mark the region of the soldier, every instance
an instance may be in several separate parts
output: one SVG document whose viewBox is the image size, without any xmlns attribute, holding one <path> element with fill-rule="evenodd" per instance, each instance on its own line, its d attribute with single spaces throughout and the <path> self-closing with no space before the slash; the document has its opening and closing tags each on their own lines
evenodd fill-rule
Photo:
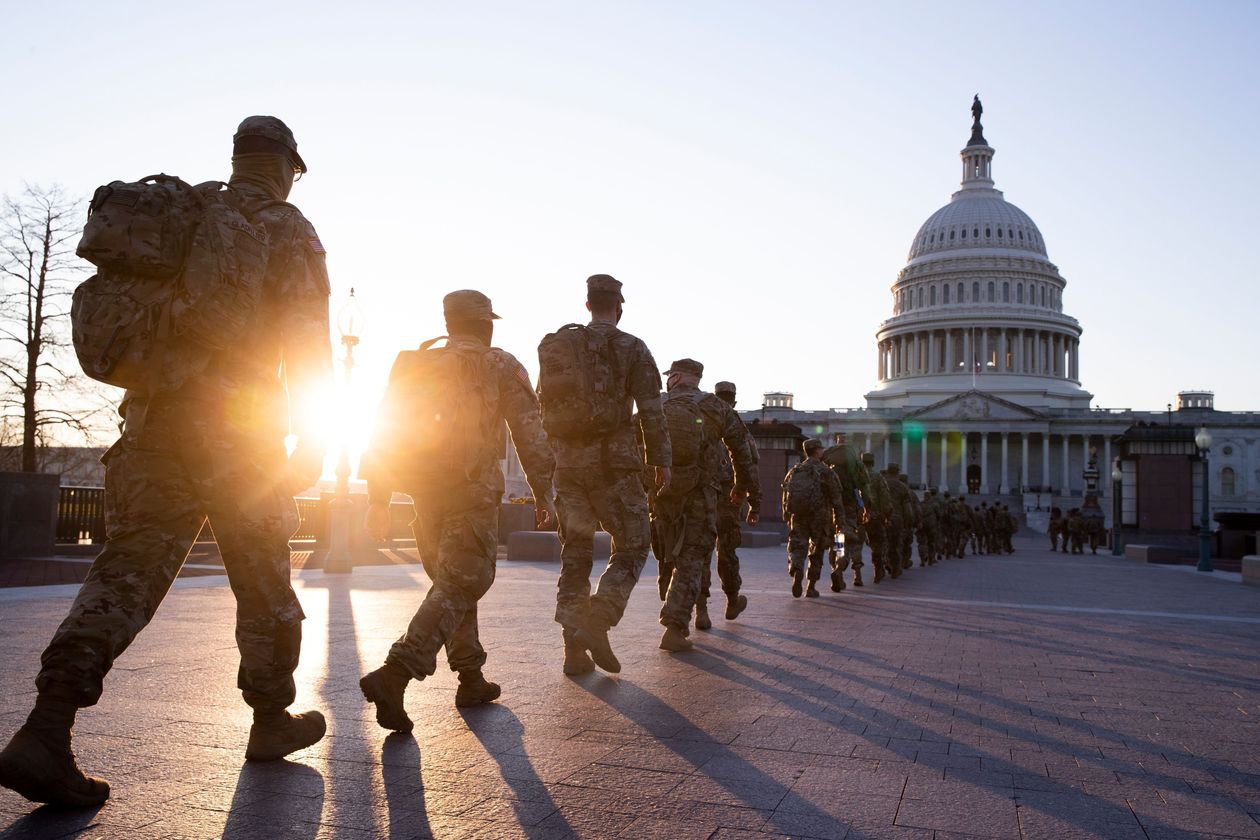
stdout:
<svg viewBox="0 0 1260 840">
<path fill-rule="evenodd" d="M 888 484 L 883 474 L 874 469 L 875 463 L 873 452 L 864 452 L 861 457 L 862 462 L 868 473 L 871 492 L 871 498 L 867 506 L 869 518 L 866 527 L 866 535 L 871 547 L 872 563 L 874 571 L 874 583 L 881 583 L 886 574 L 891 574 L 888 557 L 890 548 L 891 518 L 894 507 L 894 501 Z M 855 570 L 855 586 L 862 586 Z M 894 578 L 900 574 L 898 570 Z"/>
<path fill-rule="evenodd" d="M 961 559 L 965 557 L 966 550 L 973 530 L 971 509 L 966 500 L 966 496 L 960 496 L 955 499 L 954 512 L 954 525 L 956 532 L 956 540 L 957 558 Z"/>
<path fill-rule="evenodd" d="M 331 374 L 325 251 L 310 222 L 286 200 L 296 177 L 307 169 L 289 127 L 273 116 L 246 117 L 233 138 L 231 190 L 252 222 L 264 226 L 270 242 L 262 298 L 244 341 L 215 353 L 205 371 L 193 372 L 175 391 L 127 391 L 118 410 L 124 419 L 122 437 L 106 452 L 106 543 L 43 656 L 34 710 L 0 755 L 0 782 L 31 800 L 72 807 L 98 806 L 109 797 L 109 783 L 81 772 L 71 749 L 71 731 L 78 709 L 96 704 L 111 666 L 154 615 L 206 520 L 210 519 L 237 603 L 238 685 L 254 713 L 245 759 L 274 760 L 321 740 L 326 724 L 320 712 L 290 714 L 304 613 L 290 583 L 289 539 L 297 522 L 292 496 L 315 482 L 322 471 L 324 445 L 305 412 Z M 284 437 L 292 429 L 298 440 L 292 456 L 286 455 Z"/>
<path fill-rule="evenodd" d="M 1050 550 L 1054 552 L 1058 549 L 1060 536 L 1064 537 L 1062 546 L 1065 553 L 1068 547 L 1065 525 L 1060 508 L 1056 507 L 1051 508 L 1047 534 L 1050 539 L 1051 546 Z"/>
<path fill-rule="evenodd" d="M 621 669 L 608 641 L 608 630 L 618 623 L 646 560 L 650 537 L 647 493 L 639 480 L 645 457 L 659 491 L 668 487 L 671 453 L 661 405 L 661 376 L 650 351 L 640 339 L 617 328 L 624 301 L 619 280 L 601 273 L 587 279 L 587 305 L 592 321 L 586 326 L 571 324 L 544 338 L 539 347 L 539 393 L 544 424 L 558 460 L 555 481 L 562 553 L 555 619 L 563 628 L 566 674 L 581 674 L 592 670 L 590 652 L 599 667 L 612 673 Z M 590 582 L 596 529 L 601 527 L 612 536 L 612 554 L 592 597 Z M 638 433 L 643 439 L 645 456 L 639 456 L 632 405 L 638 408 Z"/>
<path fill-rule="evenodd" d="M 732 502 L 731 493 L 735 487 L 734 471 L 728 450 L 723 446 L 716 446 L 721 462 L 716 515 L 717 539 L 716 546 L 718 575 L 727 601 L 725 616 L 726 620 L 734 620 L 746 606 L 747 599 L 739 594 L 742 582 L 736 550 L 741 544 L 740 514 L 744 501 Z M 747 500 L 751 517 L 746 520 L 752 526 L 759 520 L 761 489 L 757 474 L 758 452 L 754 440 L 745 427 L 745 433 L 753 463 L 752 482 L 748 489 Z M 703 564 L 700 596 L 696 603 L 696 627 L 704 631 L 712 626 L 706 606 L 710 596 L 711 572 L 711 557 L 706 557 Z M 728 381 L 716 383 L 714 393 L 733 408 L 736 402 L 736 385 Z"/>
<path fill-rule="evenodd" d="M 1004 550 L 1009 554 L 1014 554 L 1013 541 L 1013 537 L 1018 529 L 1018 523 L 1015 517 L 1009 510 L 1007 504 L 1002 504 L 1001 509 L 1002 517 L 1004 524 Z"/>
<path fill-rule="evenodd" d="M 922 504 L 917 495 L 909 485 L 908 475 L 904 473 L 898 473 L 898 481 L 909 490 L 908 498 L 910 515 L 902 549 L 902 569 L 912 568 L 912 542 L 919 533 L 923 520 L 923 509 Z M 923 548 L 920 544 L 920 553 Z M 920 563 L 922 566 L 922 557 Z"/>
<path fill-rule="evenodd" d="M 409 680 L 423 680 L 435 672 L 437 652 L 445 645 L 450 668 L 460 676 L 454 704 L 463 707 L 494 701 L 501 694 L 499 685 L 485 680 L 481 670 L 487 658 L 478 638 L 477 603 L 494 581 L 498 538 L 498 516 L 505 483 L 498 457 L 505 445 L 503 426 L 505 420 L 535 498 L 539 528 L 555 524 L 551 481 L 555 466 L 528 373 L 511 353 L 491 346 L 495 319 L 490 300 L 479 291 L 463 290 L 447 294 L 442 302 L 449 340 L 443 348 L 426 341 L 418 351 L 402 351 L 393 366 L 371 447 L 363 458 L 369 498 L 365 529 L 379 541 L 389 536 L 391 494 L 397 489 L 411 496 L 416 516 L 413 526 L 422 563 L 433 583 L 405 632 L 392 646 L 382 666 L 359 680 L 364 697 L 376 706 L 376 720 L 383 728 L 408 733 L 414 726 L 403 705 Z"/>
<path fill-rule="evenodd" d="M 1070 550 L 1072 554 L 1083 554 L 1083 544 L 1084 528 L 1083 519 L 1079 508 L 1074 508 L 1069 511 L 1065 526 L 1067 535 L 1066 539 L 1070 542 Z"/>
<path fill-rule="evenodd" d="M 871 494 L 868 474 L 855 450 L 846 444 L 846 433 L 840 432 L 835 435 L 836 444 L 824 450 L 822 457 L 835 473 L 841 485 L 844 510 L 844 542 L 843 553 L 831 552 L 831 588 L 835 593 L 846 589 L 842 571 L 851 564 L 853 568 L 855 586 L 861 586 L 862 548 L 866 537 L 865 528 L 868 517 L 865 501 Z"/>
<path fill-rule="evenodd" d="M 789 519 L 788 557 L 789 575 L 793 578 L 792 597 L 800 598 L 808 560 L 808 582 L 807 597 L 820 597 L 815 585 L 821 574 L 823 553 L 833 544 L 836 530 L 845 528 L 845 516 L 840 483 L 835 474 L 822 460 L 823 445 L 820 440 L 812 438 L 804 441 L 802 447 L 806 458 L 790 469 L 783 482 L 782 510 Z"/>
<path fill-rule="evenodd" d="M 670 577 L 659 621 L 665 628 L 659 648 L 676 653 L 694 647 L 687 637 L 692 611 L 701 590 L 701 571 L 714 547 L 716 537 L 717 493 L 723 478 L 723 459 L 733 465 L 734 485 L 727 492 L 729 501 L 737 506 L 755 482 L 748 432 L 728 402 L 698 389 L 704 366 L 691 358 L 675 361 L 667 372 L 666 418 L 670 433 L 672 454 L 671 487 L 657 494 L 652 505 L 653 548 L 663 573 Z M 739 580 L 722 579 L 728 594 L 727 614 L 737 616 L 747 605 L 747 597 L 738 593 Z M 749 510 L 749 524 L 757 522 L 758 510 Z"/>
<path fill-rule="evenodd" d="M 934 565 L 940 549 L 940 501 L 935 488 L 929 488 L 925 495 L 923 502 L 923 520 L 918 534 L 920 557 L 920 565 Z"/>
<path fill-rule="evenodd" d="M 903 485 L 897 478 L 901 467 L 894 463 L 887 465 L 884 471 L 884 480 L 888 486 L 892 503 L 886 540 L 887 547 L 884 554 L 886 571 L 893 579 L 898 578 L 902 574 L 904 556 L 911 539 L 911 519 L 912 513 L 909 498 L 911 492 L 907 485 Z"/>
<path fill-rule="evenodd" d="M 1103 515 L 1097 508 L 1093 508 L 1092 515 L 1083 518 L 1084 532 L 1088 539 L 1092 554 L 1097 554 L 1097 547 L 1105 541 L 1105 525 Z"/>
</svg>

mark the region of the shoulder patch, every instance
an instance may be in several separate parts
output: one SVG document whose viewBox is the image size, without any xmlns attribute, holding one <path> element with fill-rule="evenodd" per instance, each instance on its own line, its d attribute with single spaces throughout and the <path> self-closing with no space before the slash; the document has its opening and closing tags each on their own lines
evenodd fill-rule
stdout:
<svg viewBox="0 0 1260 840">
<path fill-rule="evenodd" d="M 316 237 L 308 237 L 307 243 L 311 250 L 318 254 L 327 254 L 326 250 L 319 239 Z"/>
</svg>

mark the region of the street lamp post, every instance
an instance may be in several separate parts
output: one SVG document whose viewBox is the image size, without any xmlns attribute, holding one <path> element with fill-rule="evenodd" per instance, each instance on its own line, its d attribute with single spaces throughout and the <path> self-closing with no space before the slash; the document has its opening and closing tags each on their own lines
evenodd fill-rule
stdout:
<svg viewBox="0 0 1260 840">
<path fill-rule="evenodd" d="M 349 494 L 349 481 L 350 471 L 347 436 L 347 430 L 342 423 L 338 431 L 339 455 L 336 470 L 336 488 L 334 497 L 329 503 L 329 550 L 324 563 L 325 573 L 343 574 L 352 572 L 353 567 L 350 546 L 350 518 L 352 505 Z M 358 342 L 363 316 L 353 288 L 348 299 L 338 312 L 337 325 L 345 351 L 343 364 L 344 372 L 344 399 L 348 402 L 354 364 L 353 351 Z"/>
<path fill-rule="evenodd" d="M 1122 505 L 1121 498 L 1123 474 L 1120 457 L 1116 457 L 1113 461 L 1111 476 L 1113 484 L 1112 501 L 1112 556 L 1120 556 L 1123 552 L 1121 527 Z"/>
<path fill-rule="evenodd" d="M 1195 444 L 1199 451 L 1202 468 L 1202 494 L 1199 561 L 1197 567 L 1198 571 L 1213 572 L 1214 568 L 1212 563 L 1210 542 L 1211 536 L 1209 514 L 1209 452 L 1212 441 L 1212 437 L 1206 427 L 1201 427 L 1196 433 L 1194 440 Z"/>
</svg>

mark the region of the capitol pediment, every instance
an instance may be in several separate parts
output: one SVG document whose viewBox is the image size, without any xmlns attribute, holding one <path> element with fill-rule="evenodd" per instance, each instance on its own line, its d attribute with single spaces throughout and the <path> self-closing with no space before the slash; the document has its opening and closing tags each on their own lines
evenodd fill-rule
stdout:
<svg viewBox="0 0 1260 840">
<path fill-rule="evenodd" d="M 973 389 L 909 413 L 904 418 L 921 421 L 942 420 L 956 421 L 963 420 L 983 421 L 988 420 L 1000 421 L 1019 420 L 1044 420 L 1045 416 L 1034 410 L 990 394 Z"/>
</svg>

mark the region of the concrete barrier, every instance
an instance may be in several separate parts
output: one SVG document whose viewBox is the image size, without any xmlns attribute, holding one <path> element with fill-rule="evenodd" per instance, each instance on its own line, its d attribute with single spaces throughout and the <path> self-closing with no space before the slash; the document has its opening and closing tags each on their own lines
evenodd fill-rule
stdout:
<svg viewBox="0 0 1260 840">
<path fill-rule="evenodd" d="M 15 558 L 50 557 L 55 554 L 60 478 L 60 474 L 12 473 L 0 473 L 0 560 Z"/>
<path fill-rule="evenodd" d="M 1174 565 L 1190 562 L 1193 558 L 1184 549 L 1172 546 L 1141 544 L 1127 544 L 1125 548 L 1125 558 L 1156 564 L 1167 564 Z"/>
<path fill-rule="evenodd" d="M 780 545 L 785 540 L 776 531 L 754 530 L 741 530 L 741 546 L 748 548 L 771 547 Z"/>
<path fill-rule="evenodd" d="M 1260 585 L 1260 555 L 1247 555 L 1242 558 L 1241 569 L 1244 584 Z"/>
</svg>

